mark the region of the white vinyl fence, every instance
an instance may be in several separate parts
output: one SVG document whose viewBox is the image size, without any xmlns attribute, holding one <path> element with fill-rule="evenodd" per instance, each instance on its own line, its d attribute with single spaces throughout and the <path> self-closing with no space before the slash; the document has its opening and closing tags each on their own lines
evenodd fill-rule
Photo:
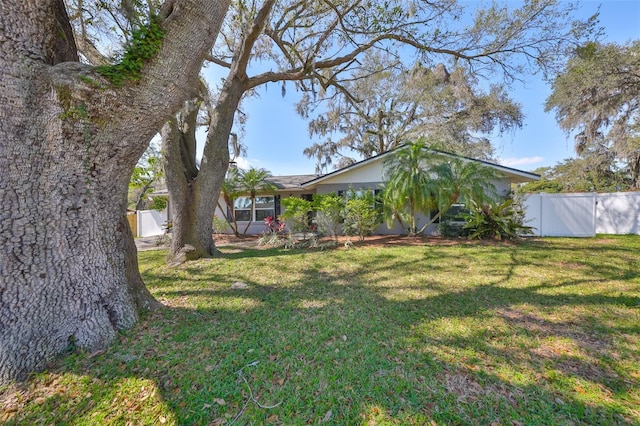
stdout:
<svg viewBox="0 0 640 426">
<path fill-rule="evenodd" d="M 525 218 L 525 224 L 535 228 L 535 235 L 544 236 L 593 237 L 596 233 L 617 234 L 640 234 L 640 192 L 628 193 L 587 193 L 553 194 L 532 194 L 527 197 L 524 203 L 526 213 Z"/>
<path fill-rule="evenodd" d="M 152 210 L 141 210 L 137 212 L 137 225 L 138 237 L 145 237 L 162 235 L 165 231 L 165 227 L 167 222 L 167 214 L 166 210 L 162 211 Z"/>
<path fill-rule="evenodd" d="M 596 210 L 597 219 L 596 226 L 596 233 L 609 234 L 640 234 L 640 192 L 629 192 L 625 193 L 618 193 L 598 194 Z"/>
</svg>

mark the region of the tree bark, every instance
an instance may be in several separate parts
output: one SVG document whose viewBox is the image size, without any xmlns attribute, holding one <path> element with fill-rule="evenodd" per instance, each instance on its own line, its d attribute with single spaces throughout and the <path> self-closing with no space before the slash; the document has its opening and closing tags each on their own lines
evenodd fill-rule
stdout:
<svg viewBox="0 0 640 426">
<path fill-rule="evenodd" d="M 212 222 L 229 163 L 228 139 L 233 125 L 235 113 L 246 89 L 242 79 L 230 74 L 222 88 L 217 101 L 212 111 L 200 168 L 195 169 L 195 126 L 196 116 L 193 112 L 189 113 L 189 106 L 184 108 L 182 125 L 176 120 L 172 120 L 163 127 L 163 143 L 165 154 L 165 172 L 170 195 L 173 220 L 173 234 L 167 264 L 174 265 L 189 260 L 214 256 L 217 251 L 212 235 Z"/>
<path fill-rule="evenodd" d="M 199 171 L 196 165 L 196 139 L 195 132 L 199 109 L 197 101 L 188 101 L 175 119 L 174 117 L 166 123 L 161 132 L 162 140 L 166 183 L 170 194 L 170 203 L 172 222 L 172 236 L 167 263 L 173 265 L 198 258 L 213 256 L 215 248 L 212 238 L 211 226 L 200 235 L 196 230 L 196 206 L 200 201 L 197 189 L 199 182 Z"/>
<path fill-rule="evenodd" d="M 112 342 L 118 330 L 130 327 L 138 320 L 138 310 L 152 308 L 156 303 L 146 289 L 137 271 L 132 235 L 124 221 L 128 181 L 137 160 L 162 124 L 190 94 L 204 58 L 218 32 L 228 5 L 228 1 L 200 0 L 178 0 L 163 8 L 162 26 L 165 31 L 162 47 L 145 67 L 140 81 L 116 87 L 90 67 L 79 63 L 63 0 L 28 2 L 8 0 L 0 3 L 0 134 L 0 384 L 25 377 L 29 372 L 41 368 L 71 345 L 90 351 L 101 349 Z"/>
</svg>

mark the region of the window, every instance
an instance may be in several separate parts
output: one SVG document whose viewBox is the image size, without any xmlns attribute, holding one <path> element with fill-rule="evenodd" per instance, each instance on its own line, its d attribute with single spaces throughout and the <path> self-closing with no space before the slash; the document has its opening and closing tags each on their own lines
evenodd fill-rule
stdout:
<svg viewBox="0 0 640 426">
<path fill-rule="evenodd" d="M 239 197 L 234 200 L 234 213 L 236 221 L 262 221 L 269 216 L 276 218 L 276 197 L 272 196 L 257 196 L 255 199 L 255 205 L 252 204 L 250 197 Z"/>
<path fill-rule="evenodd" d="M 263 221 L 266 217 L 270 216 L 275 219 L 275 196 L 259 196 L 255 198 L 255 221 Z"/>
<path fill-rule="evenodd" d="M 252 216 L 252 205 L 250 197 L 239 197 L 234 200 L 234 213 L 236 221 L 250 221 Z"/>
<path fill-rule="evenodd" d="M 339 190 L 337 191 L 337 195 L 344 198 L 347 200 L 351 197 L 360 197 L 371 196 L 373 201 L 372 208 L 376 210 L 382 215 L 383 204 L 382 203 L 382 189 L 371 189 L 361 188 L 363 189 L 354 190 L 350 189 L 349 191 Z"/>
<path fill-rule="evenodd" d="M 465 203 L 454 203 L 444 215 L 443 220 L 455 222 L 461 222 L 465 221 L 458 215 L 463 214 L 471 212 L 466 207 Z"/>
<path fill-rule="evenodd" d="M 382 193 L 382 190 L 380 189 L 375 189 L 374 192 L 374 207 L 381 215 L 383 211 Z"/>
</svg>

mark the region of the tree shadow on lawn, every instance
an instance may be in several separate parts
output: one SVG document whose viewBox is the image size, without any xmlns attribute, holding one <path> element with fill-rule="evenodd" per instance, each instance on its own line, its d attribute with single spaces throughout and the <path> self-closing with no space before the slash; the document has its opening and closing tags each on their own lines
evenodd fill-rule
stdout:
<svg viewBox="0 0 640 426">
<path fill-rule="evenodd" d="M 76 354 L 59 361 L 52 371 L 35 377 L 36 384 L 56 390 L 45 396 L 22 395 L 33 399 L 30 409 L 17 412 L 7 424 L 31 424 L 42 420 L 43 411 L 56 416 L 46 423 L 147 423 L 228 424 L 239 414 L 236 424 L 372 423 L 423 424 L 432 421 L 443 424 L 638 424 L 640 414 L 632 408 L 640 402 L 637 367 L 629 367 L 640 361 L 638 346 L 638 296 L 632 293 L 594 294 L 587 291 L 594 282 L 620 280 L 634 284 L 627 270 L 613 265 L 601 269 L 584 262 L 585 275 L 558 274 L 533 280 L 527 267 L 538 261 L 524 247 L 491 249 L 490 261 L 481 266 L 471 251 L 446 257 L 445 250 L 421 266 L 420 261 L 433 254 L 430 247 L 423 252 L 401 256 L 384 251 L 365 257 L 355 253 L 353 263 L 331 266 L 304 252 L 307 268 L 288 272 L 283 254 L 266 255 L 265 265 L 278 262 L 281 276 L 252 276 L 250 270 L 240 271 L 230 280 L 229 273 L 245 265 L 218 258 L 213 272 L 202 264 L 191 264 L 178 271 L 145 270 L 143 274 L 152 292 L 165 298 L 172 305 L 148 316 L 134 329 L 122 334 L 115 346 L 98 355 Z M 453 279 L 432 273 L 431 262 L 440 269 L 455 261 L 461 264 Z M 122 388 L 136 387 L 142 401 L 122 397 Z M 236 277 L 249 285 L 247 290 L 232 290 L 229 285 Z M 464 282 L 469 268 L 484 279 L 479 283 Z M 268 410 L 248 402 L 251 395 L 262 404 L 279 406 Z M 612 324 L 609 316 L 624 317 L 623 326 Z M 68 376 L 84 385 L 64 387 Z M 91 417 L 95 412 L 107 413 L 107 419 Z"/>
</svg>

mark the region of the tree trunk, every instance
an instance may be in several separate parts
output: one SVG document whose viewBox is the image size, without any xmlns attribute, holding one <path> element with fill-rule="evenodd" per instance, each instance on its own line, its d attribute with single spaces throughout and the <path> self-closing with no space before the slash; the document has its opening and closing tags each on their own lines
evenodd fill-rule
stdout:
<svg viewBox="0 0 640 426">
<path fill-rule="evenodd" d="M 134 207 L 136 211 L 143 210 L 145 205 L 145 199 L 147 196 L 147 192 L 151 189 L 151 185 L 145 185 L 139 188 L 138 187 L 139 192 L 136 198 L 135 203 L 135 207 Z"/>
<path fill-rule="evenodd" d="M 128 292 L 132 299 L 134 304 L 138 311 L 150 311 L 158 309 L 162 306 L 150 293 L 144 284 L 139 272 L 137 252 L 137 249 L 129 223 L 125 215 L 121 217 L 120 224 L 117 231 L 122 234 L 121 240 L 124 246 L 125 258 L 125 276 L 128 288 Z"/>
<path fill-rule="evenodd" d="M 0 3 L 0 26 L 5 43 L 0 43 L 0 384 L 25 377 L 31 371 L 42 368 L 51 360 L 70 346 L 92 351 L 103 348 L 112 342 L 118 330 L 132 326 L 138 318 L 139 310 L 157 305 L 139 277 L 131 233 L 124 221 L 128 180 L 138 159 L 164 120 L 178 109 L 197 77 L 203 59 L 219 30 L 228 3 L 202 0 L 179 0 L 163 10 L 165 37 L 156 57 L 144 67 L 142 80 L 116 87 L 90 67 L 79 63 L 63 0 L 28 2 L 9 0 Z"/>
<path fill-rule="evenodd" d="M 135 159 L 108 166 L 107 152 L 101 153 L 78 130 L 91 125 L 88 119 L 63 121 L 55 119 L 64 113 L 53 83 L 42 77 L 38 81 L 22 82 L 30 95 L 21 99 L 26 109 L 0 117 L 0 132 L 11 137 L 16 142 L 3 144 L 1 205 L 3 230 L 0 244 L 2 248 L 0 264 L 2 306 L 0 310 L 0 381 L 23 377 L 26 372 L 38 368 L 71 344 L 90 350 L 102 349 L 115 338 L 117 330 L 132 326 L 138 320 L 138 307 L 133 294 L 141 294 L 136 287 L 144 284 L 126 262 L 133 262 L 125 253 L 125 245 L 133 236 L 122 223 L 126 206 L 127 177 L 131 174 Z M 141 304 L 153 304 L 142 297 Z"/>
<path fill-rule="evenodd" d="M 195 124 L 197 112 L 183 114 L 182 123 L 172 119 L 163 129 L 163 142 L 165 154 L 165 172 L 171 200 L 173 223 L 173 234 L 167 263 L 173 265 L 198 258 L 214 256 L 217 251 L 212 235 L 212 222 L 229 163 L 228 139 L 233 125 L 234 116 L 245 89 L 241 80 L 236 77 L 229 77 L 225 82 L 214 108 L 208 130 L 200 168 L 195 169 Z"/>
<path fill-rule="evenodd" d="M 172 265 L 199 258 L 212 256 L 215 252 L 215 247 L 212 239 L 211 224 L 207 232 L 200 235 L 196 232 L 196 206 L 199 201 L 196 190 L 198 182 L 199 171 L 196 165 L 196 141 L 195 130 L 199 110 L 197 102 L 191 101 L 186 104 L 176 118 L 172 118 L 163 128 L 161 132 L 163 145 L 165 176 L 171 200 L 172 234 L 170 249 L 167 258 L 167 263 Z"/>
</svg>

